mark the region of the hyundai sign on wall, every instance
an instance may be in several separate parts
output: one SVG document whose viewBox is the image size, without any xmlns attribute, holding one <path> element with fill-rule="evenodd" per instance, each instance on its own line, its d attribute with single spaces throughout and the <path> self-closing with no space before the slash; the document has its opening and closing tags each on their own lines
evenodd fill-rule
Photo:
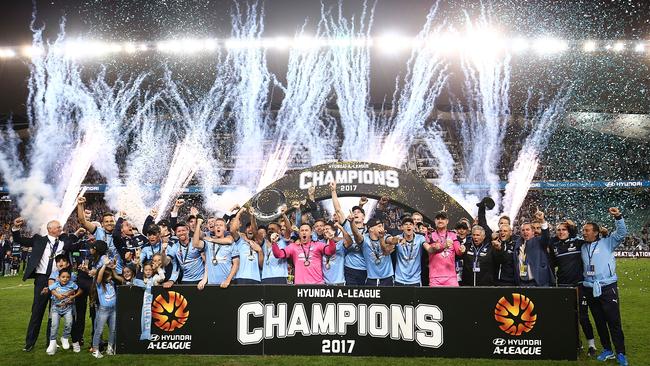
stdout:
<svg viewBox="0 0 650 366">
<path fill-rule="evenodd" d="M 577 359 L 577 295 L 573 288 L 419 288 L 389 287 L 381 288 L 302 286 L 232 286 L 226 289 L 210 286 L 201 291 L 194 286 L 175 286 L 169 289 L 154 287 L 151 312 L 142 312 L 143 290 L 135 287 L 119 287 L 118 295 L 117 352 L 124 353 L 171 354 L 175 353 L 202 354 L 281 355 L 419 356 L 512 359 Z M 151 314 L 151 337 L 140 340 L 142 313 Z"/>
</svg>

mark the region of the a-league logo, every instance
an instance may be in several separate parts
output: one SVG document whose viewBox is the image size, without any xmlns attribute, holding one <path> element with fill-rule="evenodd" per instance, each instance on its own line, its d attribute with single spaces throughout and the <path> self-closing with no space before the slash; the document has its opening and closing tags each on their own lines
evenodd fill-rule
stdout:
<svg viewBox="0 0 650 366">
<path fill-rule="evenodd" d="M 537 315 L 533 313 L 534 309 L 534 303 L 528 298 L 522 294 L 512 293 L 512 302 L 508 301 L 504 295 L 497 303 L 494 310 L 495 316 L 495 320 L 500 324 L 499 328 L 506 333 L 515 336 L 520 336 L 522 333 L 531 331 L 536 323 Z"/>
<path fill-rule="evenodd" d="M 164 331 L 171 332 L 182 327 L 187 321 L 189 317 L 189 311 L 187 308 L 188 302 L 184 296 L 174 291 L 169 291 L 167 294 L 167 300 L 162 294 L 158 295 L 152 303 L 152 316 L 155 326 Z"/>
</svg>

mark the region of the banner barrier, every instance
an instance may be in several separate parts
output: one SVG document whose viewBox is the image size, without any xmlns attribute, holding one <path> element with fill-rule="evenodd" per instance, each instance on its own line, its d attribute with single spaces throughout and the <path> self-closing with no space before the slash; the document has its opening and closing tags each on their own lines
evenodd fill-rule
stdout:
<svg viewBox="0 0 650 366">
<path fill-rule="evenodd" d="M 650 251 L 644 250 L 623 250 L 621 251 L 614 251 L 614 256 L 618 258 L 650 258 Z"/>
<path fill-rule="evenodd" d="M 640 180 L 638 181 L 535 181 L 531 183 L 530 190 L 559 189 L 590 189 L 613 188 L 623 189 L 646 188 L 650 188 L 650 180 Z M 80 186 L 86 189 L 87 193 L 105 193 L 108 188 L 108 184 L 90 184 Z M 469 191 L 490 189 L 488 185 L 472 183 L 458 183 L 459 187 L 463 190 Z M 204 189 L 200 186 L 189 186 L 182 189 L 182 194 L 201 194 Z M 234 188 L 234 186 L 220 186 L 213 189 L 213 193 L 221 194 L 230 188 Z M 6 186 L 0 186 L 0 194 L 9 194 L 9 188 Z M 502 180 L 499 185 L 500 189 L 505 189 L 507 182 Z M 150 186 L 147 188 L 157 191 L 161 188 L 158 186 Z M 429 183 L 436 185 L 436 179 L 426 179 Z"/>
<path fill-rule="evenodd" d="M 168 289 L 153 287 L 151 339 L 140 341 L 143 289 L 136 287 L 122 286 L 118 288 L 117 313 L 117 352 L 121 354 L 189 354 L 239 355 L 326 355 L 450 357 L 501 359 L 577 359 L 578 336 L 577 293 L 573 288 L 493 288 L 352 287 L 245 285 L 222 289 L 217 286 L 208 286 L 200 292 L 195 286 L 180 286 Z"/>
</svg>

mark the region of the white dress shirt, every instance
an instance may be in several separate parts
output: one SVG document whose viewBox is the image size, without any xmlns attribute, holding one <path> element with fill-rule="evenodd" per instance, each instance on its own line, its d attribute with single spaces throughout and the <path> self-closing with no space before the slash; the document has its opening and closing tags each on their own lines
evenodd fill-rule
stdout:
<svg viewBox="0 0 650 366">
<path fill-rule="evenodd" d="M 63 242 L 59 240 L 58 245 L 55 249 L 53 244 L 56 242 L 57 238 L 47 235 L 48 241 L 50 241 L 46 245 L 43 254 L 37 267 L 35 271 L 38 274 L 46 274 L 49 262 L 51 260 L 57 255 L 63 253 L 63 246 L 64 248 Z M 54 254 L 51 253 L 54 251 Z"/>
</svg>

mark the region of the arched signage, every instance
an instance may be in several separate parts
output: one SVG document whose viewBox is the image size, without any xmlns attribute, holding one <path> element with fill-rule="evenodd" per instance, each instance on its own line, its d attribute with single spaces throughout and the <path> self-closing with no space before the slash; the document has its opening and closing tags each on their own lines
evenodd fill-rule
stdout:
<svg viewBox="0 0 650 366">
<path fill-rule="evenodd" d="M 331 198 L 329 183 L 333 181 L 337 181 L 337 192 L 339 197 L 352 196 L 365 196 L 371 198 L 379 199 L 383 196 L 389 197 L 391 201 L 411 211 L 417 211 L 423 214 L 426 220 L 432 222 L 437 212 L 445 208 L 451 224 L 464 217 L 470 219 L 471 215 L 463 209 L 461 205 L 450 196 L 439 188 L 432 185 L 424 179 L 407 171 L 379 164 L 353 161 L 327 163 L 300 170 L 290 172 L 264 189 L 254 197 L 247 204 L 254 202 L 261 211 L 272 212 L 283 202 L 289 203 L 296 200 L 302 200 L 306 198 L 309 187 L 315 186 L 315 201 L 325 200 Z"/>
</svg>

